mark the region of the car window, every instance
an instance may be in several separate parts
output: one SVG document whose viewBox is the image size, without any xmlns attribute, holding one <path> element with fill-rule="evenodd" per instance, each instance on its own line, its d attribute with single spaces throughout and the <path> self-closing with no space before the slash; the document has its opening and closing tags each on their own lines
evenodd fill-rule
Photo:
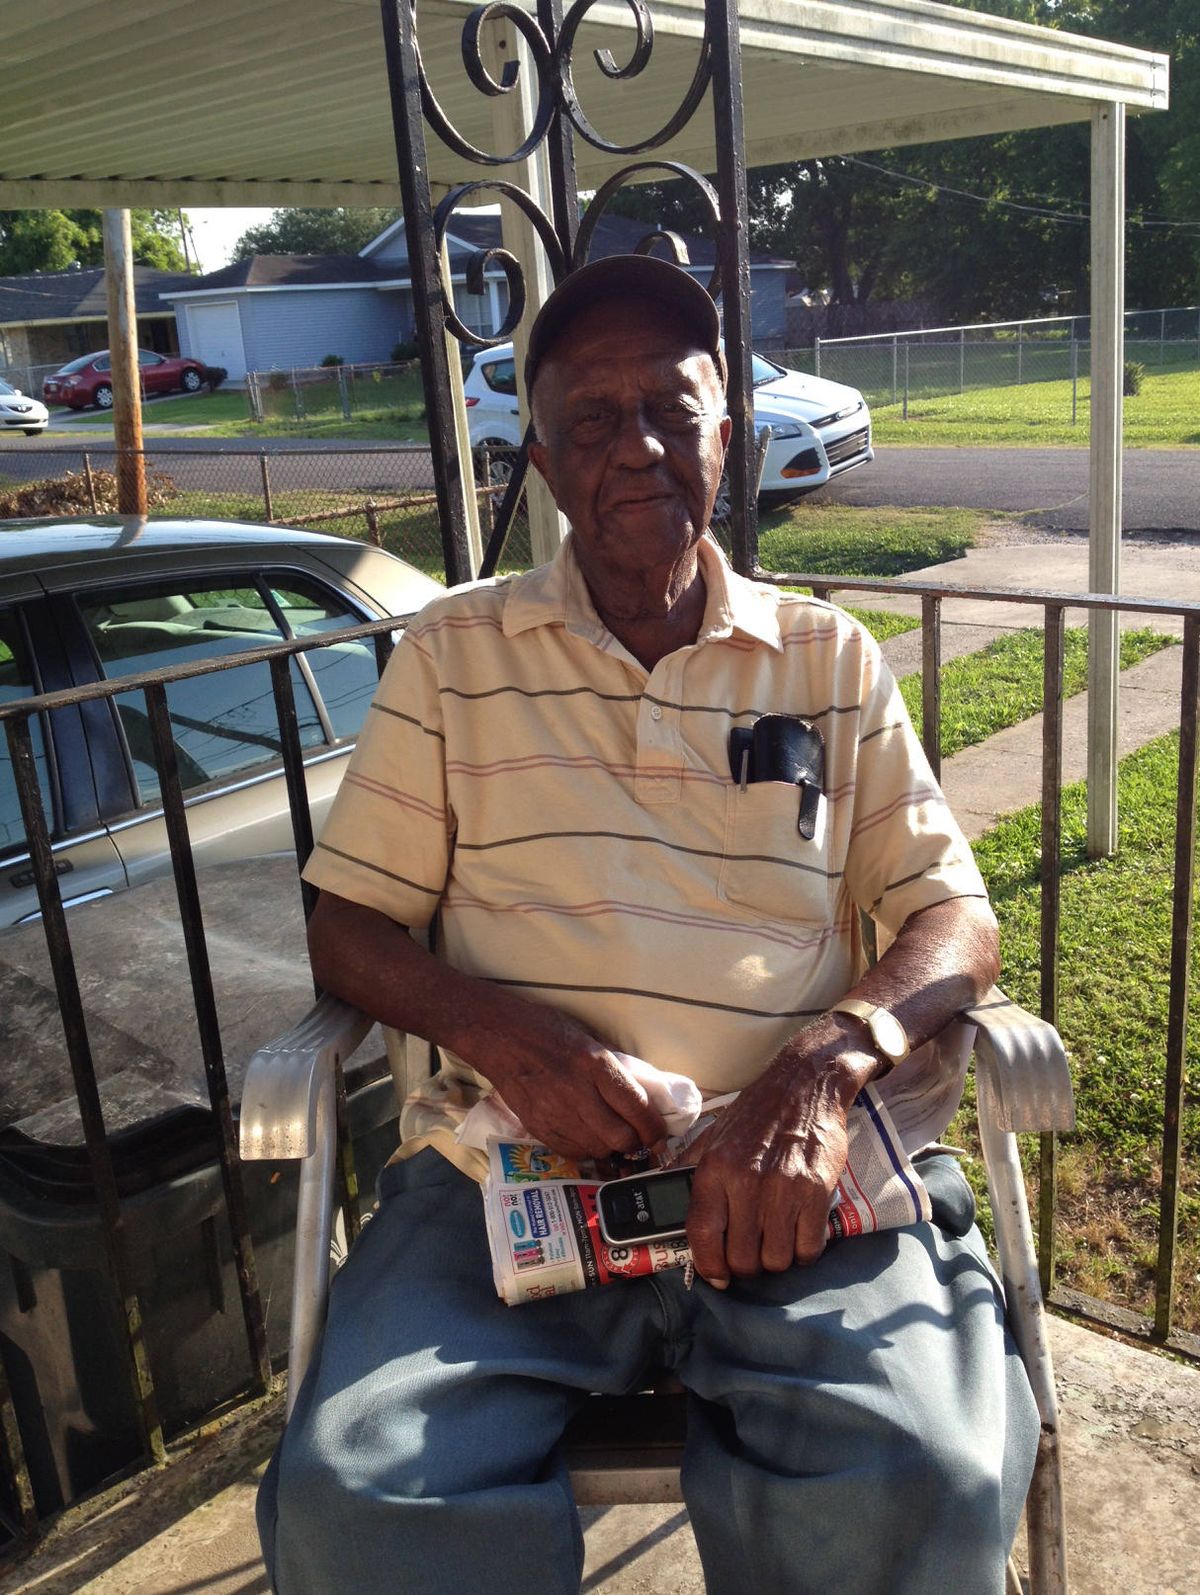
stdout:
<svg viewBox="0 0 1200 1595">
<path fill-rule="evenodd" d="M 491 390 L 508 395 L 517 395 L 515 359 L 509 358 L 482 364 L 481 368 L 484 380 Z"/>
<path fill-rule="evenodd" d="M 104 674 L 109 680 L 130 673 L 219 659 L 285 637 L 258 586 L 218 586 L 212 580 L 143 586 L 125 591 L 81 596 L 78 604 Z M 268 664 L 258 662 L 174 683 L 166 691 L 184 791 L 248 774 L 279 759 L 280 744 Z M 115 700 L 142 801 L 155 802 L 159 791 L 143 692 L 119 693 Z M 325 736 L 313 699 L 297 666 L 292 671 L 301 742 L 306 747 L 324 744 Z"/>
<path fill-rule="evenodd" d="M 111 371 L 111 360 L 109 355 L 107 353 L 98 355 L 94 362 L 94 367 L 97 371 L 106 372 Z"/>
<path fill-rule="evenodd" d="M 138 359 L 139 365 L 146 367 L 153 366 L 164 363 L 163 357 L 153 352 L 138 350 Z"/>
<path fill-rule="evenodd" d="M 354 738 L 361 728 L 378 683 L 378 671 L 374 646 L 369 638 L 312 650 L 306 654 L 335 739 Z M 288 630 L 298 639 L 361 624 L 364 617 L 350 609 L 345 600 L 314 582 L 290 576 L 271 585 L 271 592 Z"/>
<path fill-rule="evenodd" d="M 13 611 L 0 609 L 0 705 L 31 697 L 38 690 L 17 616 Z M 6 736 L 0 730 L 0 854 L 25 846 L 25 835 Z M 50 786 L 45 746 L 40 720 L 36 718 L 31 722 L 31 734 L 43 806 L 48 817 L 52 814 Z"/>
<path fill-rule="evenodd" d="M 94 352 L 79 357 L 62 366 L 55 374 L 60 375 L 78 373 L 91 365 L 95 357 Z"/>
<path fill-rule="evenodd" d="M 755 388 L 778 379 L 782 375 L 786 375 L 785 370 L 757 354 L 751 354 L 752 377 L 752 383 Z"/>
<path fill-rule="evenodd" d="M 9 385 L 7 382 L 0 380 L 0 395 L 10 396 L 14 396 L 18 394 L 19 390 Z"/>
</svg>

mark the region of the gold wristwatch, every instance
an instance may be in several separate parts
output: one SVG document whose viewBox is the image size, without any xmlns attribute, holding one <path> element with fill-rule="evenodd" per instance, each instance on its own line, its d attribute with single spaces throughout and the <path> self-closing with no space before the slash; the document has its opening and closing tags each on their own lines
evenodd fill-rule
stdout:
<svg viewBox="0 0 1200 1595">
<path fill-rule="evenodd" d="M 887 1009 L 863 999 L 847 997 L 833 1004 L 828 1011 L 832 1013 L 843 1012 L 858 1018 L 866 1024 L 874 1047 L 882 1057 L 885 1067 L 874 1079 L 879 1080 L 908 1056 L 910 1049 L 908 1038 L 899 1020 Z"/>
</svg>

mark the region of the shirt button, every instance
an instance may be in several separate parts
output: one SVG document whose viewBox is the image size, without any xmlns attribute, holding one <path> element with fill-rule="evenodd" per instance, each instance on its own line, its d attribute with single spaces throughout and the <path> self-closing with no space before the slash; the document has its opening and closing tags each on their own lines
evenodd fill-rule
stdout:
<svg viewBox="0 0 1200 1595">
<path fill-rule="evenodd" d="M 659 705 L 655 704 L 650 707 L 650 717 L 656 722 L 661 720 L 663 711 Z"/>
</svg>

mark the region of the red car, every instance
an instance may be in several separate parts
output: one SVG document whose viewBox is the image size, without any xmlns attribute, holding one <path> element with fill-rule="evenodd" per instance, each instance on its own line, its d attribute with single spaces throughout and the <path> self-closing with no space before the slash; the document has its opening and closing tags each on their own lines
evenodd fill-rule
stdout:
<svg viewBox="0 0 1200 1595">
<path fill-rule="evenodd" d="M 69 363 L 44 381 L 43 398 L 47 404 L 62 404 L 77 410 L 92 403 L 101 409 L 110 409 L 113 402 L 110 355 L 106 350 L 83 356 Z M 138 350 L 143 395 L 181 390 L 191 393 L 199 391 L 206 379 L 206 366 L 191 357 L 169 356 Z"/>
</svg>

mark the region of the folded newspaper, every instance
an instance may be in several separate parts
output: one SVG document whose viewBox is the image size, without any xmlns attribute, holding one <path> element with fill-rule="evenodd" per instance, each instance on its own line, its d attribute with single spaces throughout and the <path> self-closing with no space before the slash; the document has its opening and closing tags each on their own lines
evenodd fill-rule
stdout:
<svg viewBox="0 0 1200 1595">
<path fill-rule="evenodd" d="M 489 1175 L 482 1190 L 497 1293 L 509 1306 L 687 1265 L 692 1259 L 684 1238 L 627 1246 L 610 1246 L 599 1232 L 595 1195 L 601 1180 L 592 1168 L 578 1164 L 532 1140 L 488 1138 Z M 908 1155 L 929 1140 L 916 1116 L 902 1135 L 876 1087 L 868 1086 L 858 1095 L 847 1120 L 849 1152 L 846 1167 L 836 1189 L 829 1217 L 830 1239 L 841 1239 L 930 1218 L 929 1196 Z M 668 1158 L 674 1158 L 713 1121 L 707 1113 L 685 1134 L 667 1142 Z"/>
</svg>

